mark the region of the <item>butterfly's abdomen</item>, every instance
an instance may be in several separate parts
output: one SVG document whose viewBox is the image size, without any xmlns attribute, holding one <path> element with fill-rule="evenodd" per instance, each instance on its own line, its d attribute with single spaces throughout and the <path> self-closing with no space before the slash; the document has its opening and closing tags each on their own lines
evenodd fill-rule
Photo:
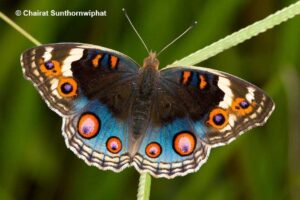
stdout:
<svg viewBox="0 0 300 200">
<path fill-rule="evenodd" d="M 132 122 L 133 136 L 138 137 L 142 132 L 146 126 L 149 120 L 151 109 L 152 101 L 156 86 L 156 82 L 158 75 L 158 71 L 152 68 L 142 68 L 140 72 L 138 83 L 136 90 L 136 94 L 132 107 Z"/>
<path fill-rule="evenodd" d="M 132 122 L 133 134 L 136 136 L 140 135 L 147 122 L 149 118 L 150 113 L 151 101 L 142 101 L 138 99 L 136 99 L 136 100 L 134 103 L 132 112 L 132 116 L 133 124 Z"/>
</svg>

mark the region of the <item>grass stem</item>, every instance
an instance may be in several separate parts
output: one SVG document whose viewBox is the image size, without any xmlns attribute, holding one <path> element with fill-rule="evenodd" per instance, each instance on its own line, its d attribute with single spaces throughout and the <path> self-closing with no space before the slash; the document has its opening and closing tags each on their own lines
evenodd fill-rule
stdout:
<svg viewBox="0 0 300 200">
<path fill-rule="evenodd" d="M 227 36 L 226 37 L 215 42 L 175 62 L 170 65 L 183 66 L 187 66 L 194 65 L 210 58 L 224 51 L 225 50 L 237 45 L 259 34 L 264 32 L 269 29 L 286 21 L 291 18 L 295 17 L 295 16 L 300 14 L 300 1 L 297 2 L 272 14 L 267 17 L 248 26 L 242 29 Z"/>
<path fill-rule="evenodd" d="M 140 176 L 139 181 L 139 185 L 138 189 L 137 200 L 148 200 L 150 196 L 151 184 L 151 177 L 149 173 L 142 173 Z"/>
<path fill-rule="evenodd" d="M 42 44 L 41 43 L 31 35 L 18 25 L 3 13 L 0 10 L 0 18 L 2 19 L 12 27 L 18 31 L 18 32 L 24 36 L 34 44 L 38 46 Z"/>
</svg>

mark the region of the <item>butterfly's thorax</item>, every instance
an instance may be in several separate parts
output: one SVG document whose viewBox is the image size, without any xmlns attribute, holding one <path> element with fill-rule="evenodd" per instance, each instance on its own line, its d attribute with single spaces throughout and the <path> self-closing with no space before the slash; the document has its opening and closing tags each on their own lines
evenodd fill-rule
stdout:
<svg viewBox="0 0 300 200">
<path fill-rule="evenodd" d="M 138 137 L 146 127 L 146 125 L 149 120 L 153 98 L 155 91 L 159 75 L 158 66 L 159 63 L 154 54 L 150 53 L 149 57 L 144 60 L 144 64 L 142 68 L 140 68 L 138 78 L 136 90 L 136 95 L 133 102 L 132 107 L 132 117 L 133 123 L 132 121 L 133 136 Z"/>
</svg>

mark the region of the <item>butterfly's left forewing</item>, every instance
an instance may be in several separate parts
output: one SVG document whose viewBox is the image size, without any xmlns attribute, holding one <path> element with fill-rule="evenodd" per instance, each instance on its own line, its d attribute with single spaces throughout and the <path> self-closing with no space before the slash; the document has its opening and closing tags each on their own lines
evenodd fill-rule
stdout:
<svg viewBox="0 0 300 200">
<path fill-rule="evenodd" d="M 139 66 L 133 60 L 121 53 L 105 48 L 93 45 L 76 43 L 59 43 L 39 46 L 28 50 L 23 53 L 21 59 L 24 75 L 27 79 L 31 80 L 50 108 L 63 117 L 63 124 L 62 129 L 66 144 L 71 150 L 90 165 L 94 165 L 102 169 L 110 169 L 115 171 L 119 171 L 129 165 L 130 161 L 128 154 L 128 148 L 129 133 L 127 120 L 129 113 L 129 105 L 132 99 L 132 88 L 135 83 Z"/>
<path fill-rule="evenodd" d="M 97 95 L 102 97 L 116 84 L 122 85 L 122 82 L 130 82 L 135 76 L 139 67 L 133 60 L 121 53 L 101 47 L 93 45 L 78 43 L 59 43 L 55 44 L 48 44 L 29 49 L 22 54 L 21 61 L 25 78 L 31 81 L 40 93 L 50 108 L 62 116 L 71 114 L 82 108 L 88 103 L 90 98 L 96 98 Z M 104 89 L 108 90 L 106 92 L 102 91 Z"/>
</svg>

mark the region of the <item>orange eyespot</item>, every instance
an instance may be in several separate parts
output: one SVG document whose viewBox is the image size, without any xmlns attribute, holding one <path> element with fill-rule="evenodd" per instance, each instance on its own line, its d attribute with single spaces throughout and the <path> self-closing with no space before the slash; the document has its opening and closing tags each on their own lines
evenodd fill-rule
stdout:
<svg viewBox="0 0 300 200">
<path fill-rule="evenodd" d="M 92 63 L 94 67 L 98 67 L 99 61 L 102 57 L 102 54 L 97 54 L 99 55 L 96 55 L 94 59 L 93 58 Z"/>
<path fill-rule="evenodd" d="M 115 136 L 111 137 L 107 140 L 106 145 L 107 148 L 109 152 L 113 153 L 114 154 L 115 154 L 121 151 L 122 147 L 122 143 L 121 140 L 117 137 L 113 137 Z"/>
<path fill-rule="evenodd" d="M 194 150 L 196 145 L 196 141 L 195 137 L 192 133 L 188 132 L 179 132 L 174 138 L 173 143 L 173 147 L 176 153 L 182 156 L 187 156 L 193 153 Z"/>
<path fill-rule="evenodd" d="M 82 136 L 84 138 L 90 139 L 94 137 L 98 134 L 100 129 L 101 123 L 99 119 L 95 114 L 91 113 L 83 113 L 79 119 L 77 127 L 78 130 L 77 130 L 81 137 Z"/>
<path fill-rule="evenodd" d="M 201 90 L 205 89 L 205 88 L 207 85 L 207 83 L 204 75 L 200 75 L 199 78 L 200 80 L 199 87 Z"/>
<path fill-rule="evenodd" d="M 45 74 L 45 76 L 55 76 L 53 77 L 61 76 L 61 67 L 59 62 L 55 60 L 50 60 L 45 62 L 42 60 L 40 60 L 40 68 L 41 72 Z"/>
<path fill-rule="evenodd" d="M 151 158 L 157 158 L 159 155 L 160 157 L 160 155 L 162 151 L 162 149 L 159 143 L 155 142 L 151 142 L 153 143 L 149 143 L 146 148 L 145 151 L 147 156 L 149 156 Z"/>
<path fill-rule="evenodd" d="M 64 77 L 60 79 L 59 82 L 57 89 L 59 94 L 63 97 L 72 97 L 77 95 L 77 84 L 75 80 L 73 78 L 69 77 Z"/>
<path fill-rule="evenodd" d="M 112 55 L 111 57 L 110 55 L 110 59 L 111 69 L 116 69 L 118 61 L 118 57 Z"/>
<path fill-rule="evenodd" d="M 253 107 L 257 104 L 254 102 L 253 102 L 250 104 L 246 99 L 238 97 L 239 98 L 234 99 L 233 104 L 232 102 L 231 109 L 235 112 L 236 112 L 241 115 L 244 115 L 252 112 L 253 111 Z"/>
<path fill-rule="evenodd" d="M 183 85 L 188 85 L 189 79 L 191 75 L 191 72 L 189 71 L 184 71 L 182 75 L 182 81 L 181 81 Z"/>
<path fill-rule="evenodd" d="M 228 123 L 228 115 L 226 111 L 220 108 L 216 108 L 210 112 L 208 121 L 206 123 L 214 128 L 221 129 L 225 127 Z"/>
</svg>

